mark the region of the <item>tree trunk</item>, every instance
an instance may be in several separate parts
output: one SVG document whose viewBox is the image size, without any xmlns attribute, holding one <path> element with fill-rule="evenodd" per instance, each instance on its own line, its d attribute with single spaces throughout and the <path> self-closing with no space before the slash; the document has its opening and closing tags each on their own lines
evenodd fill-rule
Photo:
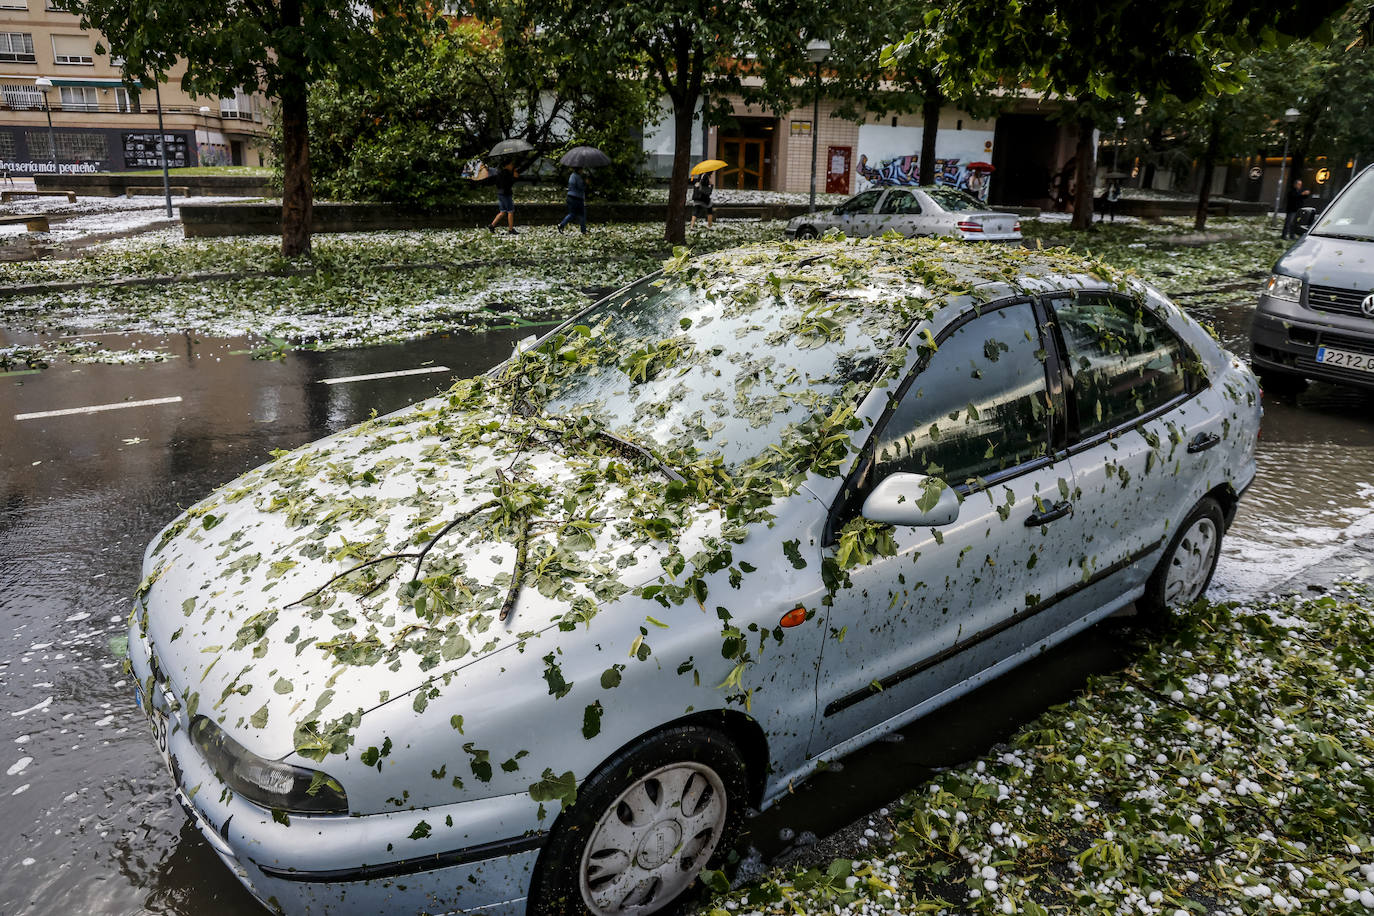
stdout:
<svg viewBox="0 0 1374 916">
<path fill-rule="evenodd" d="M 919 181 L 922 186 L 935 184 L 936 143 L 939 124 L 939 117 L 943 104 L 944 98 L 937 86 L 928 86 L 925 90 L 924 100 L 922 104 L 923 134 L 919 165 Z"/>
<path fill-rule="evenodd" d="M 283 150 L 282 254 L 287 258 L 310 254 L 313 193 L 309 157 L 307 98 L 304 89 L 294 89 L 289 92 L 284 92 L 280 101 Z"/>
<path fill-rule="evenodd" d="M 696 98 L 692 97 L 674 102 L 675 136 L 673 165 L 670 182 L 665 239 L 670 244 L 679 245 L 685 242 L 686 200 L 688 189 L 694 114 Z"/>
<path fill-rule="evenodd" d="M 1074 211 L 1071 224 L 1072 229 L 1091 231 L 1093 227 L 1093 197 L 1096 167 L 1096 149 L 1094 141 L 1094 122 L 1090 117 L 1080 116 L 1078 120 L 1078 138 L 1076 146 L 1076 189 L 1074 199 Z"/>
<path fill-rule="evenodd" d="M 1200 232 L 1205 230 L 1216 156 L 1220 138 L 1220 113 L 1214 113 L 1210 126 L 1207 143 L 1202 156 L 1202 185 L 1199 194 L 1194 226 L 1194 230 Z"/>
</svg>

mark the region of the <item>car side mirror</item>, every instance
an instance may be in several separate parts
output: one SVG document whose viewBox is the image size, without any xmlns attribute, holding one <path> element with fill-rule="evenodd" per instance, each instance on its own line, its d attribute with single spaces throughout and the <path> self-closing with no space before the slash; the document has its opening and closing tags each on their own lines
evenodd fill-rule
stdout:
<svg viewBox="0 0 1374 916">
<path fill-rule="evenodd" d="M 1309 231 L 1315 222 L 1318 215 L 1318 210 L 1314 207 L 1305 207 L 1299 209 L 1295 224 L 1297 229 L 1301 232 L 1305 233 Z"/>
<path fill-rule="evenodd" d="M 871 521 L 904 526 L 946 526 L 957 520 L 960 509 L 959 495 L 941 479 L 912 473 L 894 473 L 882 480 L 870 493 L 863 505 L 862 516 Z"/>
</svg>

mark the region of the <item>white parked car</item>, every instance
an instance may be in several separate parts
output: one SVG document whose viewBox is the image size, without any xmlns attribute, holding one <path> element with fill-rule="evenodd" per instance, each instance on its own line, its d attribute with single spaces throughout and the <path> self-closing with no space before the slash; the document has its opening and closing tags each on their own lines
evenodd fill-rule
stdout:
<svg viewBox="0 0 1374 916">
<path fill-rule="evenodd" d="M 1022 239 L 1019 217 L 1012 213 L 994 211 L 976 197 L 952 188 L 937 186 L 875 188 L 861 192 L 833 209 L 797 217 L 788 223 L 784 233 L 790 238 L 813 238 L 835 228 L 851 237 L 880 236 L 888 232 L 896 232 L 904 236 L 943 236 L 973 241 L 1018 242 Z"/>
<path fill-rule="evenodd" d="M 1260 391 L 1248 368 L 1152 288 L 1060 254 L 949 242 L 845 240 L 753 246 L 677 262 L 595 305 L 500 366 L 441 395 L 279 456 L 194 505 L 149 546 L 129 639 L 139 695 L 183 806 L 210 846 L 258 899 L 284 913 L 653 914 L 669 908 L 728 847 L 747 807 L 767 807 L 824 764 L 945 704 L 1133 602 L 1148 614 L 1197 599 L 1209 585 L 1223 534 L 1254 474 Z"/>
</svg>

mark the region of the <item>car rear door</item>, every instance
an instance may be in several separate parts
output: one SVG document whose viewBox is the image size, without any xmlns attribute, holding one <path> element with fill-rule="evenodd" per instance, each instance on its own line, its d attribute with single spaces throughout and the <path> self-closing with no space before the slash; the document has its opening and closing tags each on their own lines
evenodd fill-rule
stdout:
<svg viewBox="0 0 1374 916">
<path fill-rule="evenodd" d="M 865 446 L 865 453 L 832 510 L 827 564 L 835 574 L 818 679 L 818 715 L 809 750 L 814 757 L 891 718 L 913 715 L 912 710 L 1023 648 L 1018 623 L 1028 609 L 1039 607 L 1062 588 L 1062 571 L 1057 559 L 1069 552 L 1072 533 L 1065 526 L 1072 471 L 1052 453 L 1060 412 L 1053 408 L 1060 393 L 1042 363 L 1047 351 L 1031 301 L 1023 300 L 986 307 L 945 334 L 905 385 Z M 885 477 L 898 471 L 942 477 L 964 495 L 957 521 L 939 528 L 873 526 L 859 516 L 865 496 Z M 872 547 L 867 538 L 889 532 L 893 550 L 843 570 L 845 558 Z"/>
<path fill-rule="evenodd" d="M 1078 292 L 1047 299 L 1053 333 L 1064 352 L 1066 404 L 1070 428 L 1069 459 L 1075 482 L 1075 513 L 1083 535 L 1071 557 L 1073 587 L 1052 616 L 1063 621 L 1115 602 L 1143 586 L 1174 528 L 1200 495 L 1224 479 L 1217 465 L 1222 455 L 1223 411 L 1209 411 L 1200 396 L 1206 388 L 1197 356 L 1142 299 L 1114 293 Z"/>
</svg>

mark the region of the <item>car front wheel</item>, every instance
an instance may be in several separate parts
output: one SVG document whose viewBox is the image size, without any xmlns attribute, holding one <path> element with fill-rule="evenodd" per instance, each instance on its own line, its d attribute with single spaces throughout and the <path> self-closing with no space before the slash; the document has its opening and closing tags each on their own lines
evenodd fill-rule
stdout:
<svg viewBox="0 0 1374 916">
<path fill-rule="evenodd" d="M 813 239 L 818 237 L 818 230 L 813 226 L 807 225 L 799 228 L 796 233 L 796 239 Z"/>
<path fill-rule="evenodd" d="M 1178 528 L 1155 571 L 1148 580 L 1144 594 L 1139 604 L 1139 610 L 1146 619 L 1161 620 L 1170 610 L 1188 606 L 1205 594 L 1215 571 L 1225 530 L 1225 519 L 1221 507 L 1214 498 L 1206 497 L 1197 504 Z"/>
<path fill-rule="evenodd" d="M 646 738 L 611 759 L 580 786 L 576 802 L 560 815 L 542 852 L 532 884 L 529 913 L 624 916 L 662 912 L 689 891 L 702 871 L 727 852 L 741 824 L 748 795 L 746 766 L 728 737 L 710 728 L 683 725 Z"/>
</svg>

